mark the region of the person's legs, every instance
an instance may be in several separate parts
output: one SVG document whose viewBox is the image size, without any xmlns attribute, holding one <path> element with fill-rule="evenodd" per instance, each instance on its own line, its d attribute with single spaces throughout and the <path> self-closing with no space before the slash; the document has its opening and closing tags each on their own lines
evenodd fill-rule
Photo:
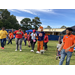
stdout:
<svg viewBox="0 0 75 75">
<path fill-rule="evenodd" d="M 40 41 L 40 50 L 43 50 L 43 41 Z"/>
<path fill-rule="evenodd" d="M 6 38 L 4 38 L 4 47 L 6 44 Z"/>
<path fill-rule="evenodd" d="M 37 46 L 37 51 L 41 52 L 40 51 L 40 41 L 38 41 Z"/>
<path fill-rule="evenodd" d="M 44 51 L 45 49 L 45 42 L 44 44 Z"/>
<path fill-rule="evenodd" d="M 73 53 L 68 51 L 67 53 L 66 64 L 67 65 L 71 64 L 70 63 L 70 61 L 72 54 Z"/>
<path fill-rule="evenodd" d="M 26 44 L 26 38 L 24 38 L 25 46 Z"/>
<path fill-rule="evenodd" d="M 2 38 L 1 40 L 1 48 L 2 46 Z"/>
<path fill-rule="evenodd" d="M 12 39 L 10 40 L 11 42 L 12 45 Z"/>
<path fill-rule="evenodd" d="M 30 41 L 28 41 L 28 47 L 30 47 Z"/>
<path fill-rule="evenodd" d="M 45 47 L 46 49 L 47 51 L 47 42 Z"/>
<path fill-rule="evenodd" d="M 47 49 L 48 47 L 46 42 L 46 44 L 46 50 L 49 50 Z"/>
<path fill-rule="evenodd" d="M 22 39 L 23 38 L 19 39 L 19 48 L 21 52 L 22 49 Z"/>
<path fill-rule="evenodd" d="M 47 43 L 44 43 L 44 50 L 47 50 Z"/>
<path fill-rule="evenodd" d="M 18 38 L 15 38 L 16 46 L 16 50 L 18 50 Z"/>
<path fill-rule="evenodd" d="M 43 54 L 44 53 L 43 46 L 43 41 L 40 41 L 40 53 Z"/>
<path fill-rule="evenodd" d="M 33 40 L 31 40 L 31 45 L 33 51 Z"/>
<path fill-rule="evenodd" d="M 60 51 L 58 51 L 59 61 L 61 57 Z"/>
<path fill-rule="evenodd" d="M 29 48 L 30 46 L 30 40 L 29 42 Z"/>
<path fill-rule="evenodd" d="M 28 47 L 30 47 L 30 41 L 28 41 Z"/>
<path fill-rule="evenodd" d="M 4 39 L 1 39 L 1 47 L 4 48 Z"/>
<path fill-rule="evenodd" d="M 64 48 L 61 52 L 61 58 L 59 64 L 60 65 L 62 65 L 66 55 Z"/>
<path fill-rule="evenodd" d="M 1 43 L 1 38 L 0 40 L 0 45 Z"/>
<path fill-rule="evenodd" d="M 35 42 L 33 42 L 32 46 L 32 50 L 34 50 Z"/>
<path fill-rule="evenodd" d="M 7 44 L 9 44 L 11 40 L 9 39 Z"/>
</svg>

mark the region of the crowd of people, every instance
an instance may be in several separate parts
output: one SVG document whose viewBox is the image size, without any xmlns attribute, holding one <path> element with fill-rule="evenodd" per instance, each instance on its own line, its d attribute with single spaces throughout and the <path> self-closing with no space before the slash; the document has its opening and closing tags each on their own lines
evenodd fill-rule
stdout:
<svg viewBox="0 0 75 75">
<path fill-rule="evenodd" d="M 12 45 L 12 40 L 14 37 L 14 33 L 15 35 L 15 39 L 16 47 L 15 51 L 17 51 L 18 50 L 18 46 L 20 51 L 22 51 L 22 42 L 24 38 L 25 47 L 26 45 L 27 47 L 27 41 L 28 43 L 28 47 L 31 47 L 31 50 L 29 51 L 34 52 L 35 50 L 34 51 L 35 45 L 37 41 L 37 49 L 36 53 L 38 53 L 39 55 L 39 53 L 43 54 L 45 50 L 48 50 L 47 44 L 49 40 L 48 39 L 48 35 L 43 31 L 43 27 L 41 25 L 38 29 L 38 30 L 37 34 L 35 29 L 34 28 L 33 32 L 29 32 L 29 33 L 28 35 L 25 31 L 23 32 L 20 27 L 18 30 L 14 31 L 13 30 L 12 28 L 12 33 L 10 30 L 8 34 L 7 31 L 6 32 L 5 27 L 2 27 L 2 30 L 0 30 L 0 37 L 1 45 L 1 49 L 4 49 L 4 47 L 6 44 L 6 38 L 7 36 L 9 40 L 8 41 L 7 46 L 10 42 Z M 70 60 L 73 52 L 74 51 L 75 43 L 75 37 L 72 33 L 73 30 L 71 28 L 67 28 L 66 30 L 66 34 L 63 38 L 62 40 L 59 38 L 56 51 L 57 52 L 56 57 L 56 61 L 59 57 L 60 63 L 59 61 L 59 65 L 62 65 L 66 55 L 67 55 L 66 61 L 66 65 L 69 65 L 70 64 Z M 44 50 L 43 48 L 44 45 Z"/>
<path fill-rule="evenodd" d="M 10 42 L 12 45 L 12 40 L 14 37 L 15 34 L 15 39 L 16 47 L 15 51 L 19 50 L 18 49 L 18 47 L 21 52 L 22 50 L 22 42 L 24 38 L 25 47 L 26 45 L 27 47 L 27 41 L 28 43 L 28 47 L 31 47 L 31 50 L 29 51 L 34 52 L 34 50 L 36 42 L 37 42 L 37 52 L 35 53 L 44 53 L 45 50 L 47 50 L 48 36 L 49 35 L 45 35 L 45 33 L 43 31 L 43 27 L 40 28 L 42 28 L 42 32 L 39 28 L 37 34 L 35 29 L 34 28 L 33 32 L 29 32 L 29 34 L 27 34 L 25 30 L 24 33 L 20 27 L 18 30 L 15 31 L 14 32 L 12 28 L 12 33 L 10 30 L 7 34 L 7 30 L 6 32 L 5 27 L 2 27 L 2 30 L 0 30 L 0 37 L 1 45 L 1 49 L 4 49 L 4 47 L 6 44 L 6 39 L 8 36 L 8 41 L 7 46 Z M 44 49 L 43 51 L 43 47 L 44 45 Z M 38 36 L 38 40 L 37 38 Z"/>
</svg>

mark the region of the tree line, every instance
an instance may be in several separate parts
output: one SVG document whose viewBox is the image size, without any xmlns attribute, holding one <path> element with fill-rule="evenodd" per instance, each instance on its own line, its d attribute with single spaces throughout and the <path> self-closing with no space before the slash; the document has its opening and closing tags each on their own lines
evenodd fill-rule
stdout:
<svg viewBox="0 0 75 75">
<path fill-rule="evenodd" d="M 6 9 L 0 9 L 0 30 L 3 26 L 4 27 L 7 29 L 13 29 L 11 28 L 16 29 L 18 29 L 20 26 L 22 29 L 23 30 L 36 29 L 37 30 L 39 26 L 42 26 L 39 24 L 42 24 L 42 22 L 40 22 L 40 18 L 38 17 L 33 17 L 35 18 L 31 20 L 30 18 L 25 18 L 21 20 L 20 25 L 18 22 L 16 18 L 16 16 L 12 15 L 10 15 L 10 12 Z"/>
<path fill-rule="evenodd" d="M 45 29 L 52 29 L 52 27 L 48 25 Z M 65 28 L 63 29 L 68 28 L 64 25 L 60 27 L 60 29 Z"/>
</svg>

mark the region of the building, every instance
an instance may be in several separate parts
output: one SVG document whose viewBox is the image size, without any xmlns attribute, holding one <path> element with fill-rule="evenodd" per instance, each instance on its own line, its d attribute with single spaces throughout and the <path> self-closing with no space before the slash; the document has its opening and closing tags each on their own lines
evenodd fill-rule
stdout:
<svg viewBox="0 0 75 75">
<path fill-rule="evenodd" d="M 60 35 L 61 32 L 65 30 L 65 28 L 55 28 L 51 29 L 44 29 L 44 32 L 48 33 L 46 34 L 56 35 Z"/>
</svg>

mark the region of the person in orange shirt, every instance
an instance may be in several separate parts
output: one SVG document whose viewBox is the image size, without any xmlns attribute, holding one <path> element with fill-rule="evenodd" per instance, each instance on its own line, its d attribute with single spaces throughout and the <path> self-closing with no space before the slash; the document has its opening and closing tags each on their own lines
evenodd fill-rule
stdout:
<svg viewBox="0 0 75 75">
<path fill-rule="evenodd" d="M 13 33 L 10 31 L 9 32 L 9 38 L 8 36 L 9 40 L 7 44 L 7 46 L 10 42 L 12 45 L 12 40 L 14 37 Z"/>
<path fill-rule="evenodd" d="M 27 33 L 25 31 L 24 37 L 25 47 L 26 45 L 27 37 Z"/>
<path fill-rule="evenodd" d="M 73 30 L 71 28 L 67 28 L 66 30 L 66 34 L 63 38 L 63 42 L 60 49 L 58 50 L 61 51 L 61 59 L 60 60 L 59 65 L 62 65 L 66 55 L 67 55 L 66 61 L 66 65 L 69 65 L 70 64 L 70 60 L 73 52 L 73 49 L 75 45 L 75 37 L 72 33 Z M 61 50 L 63 48 L 62 52 Z"/>
</svg>

